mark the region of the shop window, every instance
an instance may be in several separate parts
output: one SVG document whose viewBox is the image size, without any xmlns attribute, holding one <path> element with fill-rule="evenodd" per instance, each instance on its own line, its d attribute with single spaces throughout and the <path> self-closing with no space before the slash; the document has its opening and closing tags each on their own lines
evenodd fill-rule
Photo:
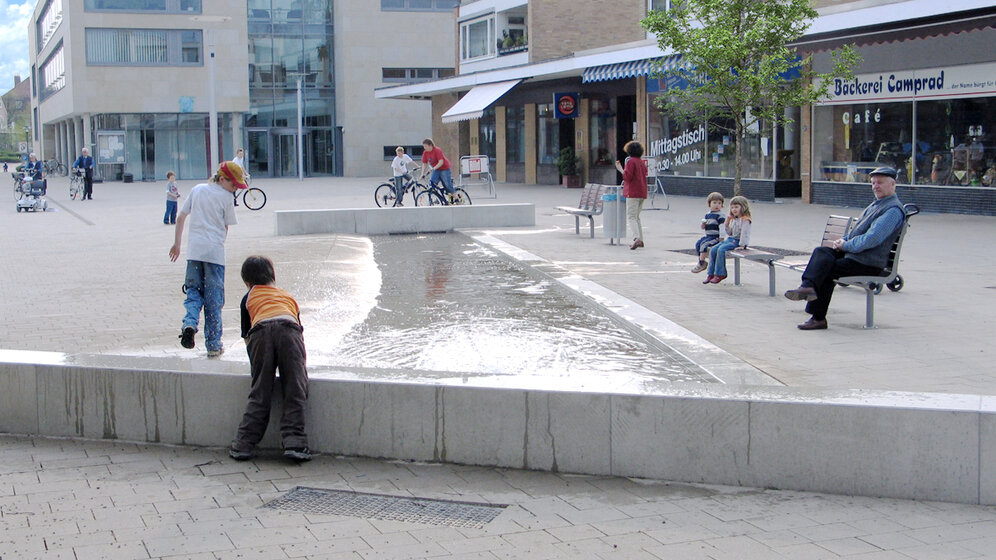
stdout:
<svg viewBox="0 0 996 560">
<path fill-rule="evenodd" d="M 523 106 L 506 108 L 506 162 L 518 164 L 525 163 L 525 111 Z"/>
<path fill-rule="evenodd" d="M 559 156 L 559 149 L 560 143 L 559 132 L 560 126 L 554 112 L 554 108 L 552 103 L 537 105 L 537 138 L 538 142 L 537 157 L 538 164 L 555 164 Z"/>
<path fill-rule="evenodd" d="M 876 167 L 884 165 L 895 167 L 899 174 L 898 183 L 910 183 L 913 171 L 912 156 L 912 102 L 820 106 L 815 108 L 813 126 L 813 172 L 815 180 L 829 181 L 864 182 L 868 180 L 868 173 Z"/>
<path fill-rule="evenodd" d="M 614 166 L 616 146 L 616 98 L 607 99 L 597 98 L 592 98 L 590 102 L 590 129 L 591 147 L 590 160 L 594 166 Z"/>
<path fill-rule="evenodd" d="M 996 98 L 974 98 L 937 101 L 917 101 L 916 106 L 916 141 L 917 149 L 915 182 L 919 184 L 942 185 L 964 185 L 996 187 L 996 138 L 993 134 L 996 126 Z"/>
<path fill-rule="evenodd" d="M 202 42 L 202 30 L 128 29 L 111 29 L 89 28 L 86 31 L 86 59 L 88 64 L 97 65 L 175 66 L 196 65 L 201 64 Z"/>
<path fill-rule="evenodd" d="M 495 110 L 493 106 L 484 111 L 483 115 L 478 120 L 479 129 L 478 130 L 478 150 L 477 154 L 486 155 L 493 159 L 496 154 L 496 125 Z"/>
</svg>

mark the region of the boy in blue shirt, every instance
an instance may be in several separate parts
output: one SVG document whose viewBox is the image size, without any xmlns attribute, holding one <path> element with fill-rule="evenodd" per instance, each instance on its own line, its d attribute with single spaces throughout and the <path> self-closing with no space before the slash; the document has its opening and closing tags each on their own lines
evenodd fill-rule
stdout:
<svg viewBox="0 0 996 560">
<path fill-rule="evenodd" d="M 707 260 L 710 249 L 721 241 L 721 230 L 720 226 L 725 222 L 725 217 L 722 212 L 725 200 L 722 194 L 717 192 L 711 192 L 707 198 L 707 203 L 709 207 L 709 211 L 702 220 L 701 227 L 705 231 L 705 235 L 696 242 L 696 250 L 699 256 L 698 264 L 692 268 L 691 272 L 698 273 L 706 269 L 708 265 Z"/>
</svg>

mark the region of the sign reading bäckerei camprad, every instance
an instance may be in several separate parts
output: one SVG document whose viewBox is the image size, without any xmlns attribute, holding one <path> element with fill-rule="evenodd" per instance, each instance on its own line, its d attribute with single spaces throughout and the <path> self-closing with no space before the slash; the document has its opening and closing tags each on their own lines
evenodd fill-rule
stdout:
<svg viewBox="0 0 996 560">
<path fill-rule="evenodd" d="M 996 63 L 988 63 L 915 70 L 861 74 L 850 80 L 835 79 L 829 89 L 830 99 L 821 103 L 829 105 L 871 101 L 899 101 L 916 99 L 982 97 L 996 94 Z"/>
</svg>

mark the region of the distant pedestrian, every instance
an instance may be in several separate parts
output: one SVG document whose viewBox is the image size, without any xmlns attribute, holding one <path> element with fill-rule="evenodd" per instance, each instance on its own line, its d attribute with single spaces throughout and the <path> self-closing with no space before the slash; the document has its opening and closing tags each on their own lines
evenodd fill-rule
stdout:
<svg viewBox="0 0 996 560">
<path fill-rule="evenodd" d="M 230 458 L 242 461 L 250 459 L 256 446 L 263 437 L 268 424 L 276 377 L 278 368 L 283 402 L 283 411 L 280 428 L 284 457 L 296 461 L 306 461 L 312 459 L 305 428 L 305 413 L 308 394 L 308 376 L 306 366 L 306 353 L 298 303 L 290 294 L 275 286 L 275 273 L 272 261 L 265 256 L 250 256 L 242 263 L 241 276 L 248 290 L 240 305 L 242 334 L 249 354 L 251 374 L 251 387 L 245 412 L 229 451 Z"/>
<path fill-rule="evenodd" d="M 8 164 L 9 163 L 5 162 L 3 164 L 3 169 L 4 173 L 7 173 L 8 171 Z"/>
<path fill-rule="evenodd" d="M 617 170 L 623 174 L 623 195 L 626 199 L 626 214 L 629 227 L 632 231 L 634 238 L 630 247 L 631 251 L 644 246 L 642 224 L 640 217 L 643 205 L 648 194 L 647 176 L 648 172 L 646 163 L 642 158 L 644 151 L 642 144 L 636 141 L 630 141 L 625 144 L 624 149 L 628 156 L 624 163 L 617 160 L 615 163 Z"/>
<path fill-rule="evenodd" d="M 94 161 L 87 148 L 82 148 L 81 154 L 73 164 L 73 168 L 83 170 L 84 187 L 82 200 L 92 200 Z"/>
<path fill-rule="evenodd" d="M 176 177 L 174 171 L 168 171 L 166 175 L 167 182 L 166 199 L 166 209 L 163 220 L 163 224 L 171 225 L 176 223 L 177 212 L 180 195 L 176 182 Z"/>
<path fill-rule="evenodd" d="M 225 243 L 229 226 L 238 223 L 231 197 L 238 187 L 245 187 L 242 169 L 237 164 L 228 161 L 222 163 L 209 183 L 199 184 L 192 189 L 179 213 L 175 229 L 175 240 L 169 252 L 170 260 L 174 262 L 179 258 L 184 227 L 189 216 L 191 224 L 187 252 L 188 256 L 184 287 L 186 292 L 185 310 L 180 338 L 182 347 L 194 348 L 194 339 L 202 308 L 204 313 L 205 343 L 208 357 L 215 357 L 223 354 L 221 313 L 224 303 L 225 256 Z"/>
</svg>

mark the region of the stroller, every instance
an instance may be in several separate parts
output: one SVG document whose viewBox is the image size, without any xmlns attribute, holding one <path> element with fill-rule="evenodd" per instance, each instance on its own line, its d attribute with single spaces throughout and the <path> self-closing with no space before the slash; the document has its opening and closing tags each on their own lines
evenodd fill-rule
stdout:
<svg viewBox="0 0 996 560">
<path fill-rule="evenodd" d="M 17 202 L 17 212 L 25 211 L 25 212 L 38 210 L 47 211 L 47 201 L 45 198 L 47 191 L 47 184 L 45 179 L 31 181 L 23 180 L 23 190 Z"/>
</svg>

